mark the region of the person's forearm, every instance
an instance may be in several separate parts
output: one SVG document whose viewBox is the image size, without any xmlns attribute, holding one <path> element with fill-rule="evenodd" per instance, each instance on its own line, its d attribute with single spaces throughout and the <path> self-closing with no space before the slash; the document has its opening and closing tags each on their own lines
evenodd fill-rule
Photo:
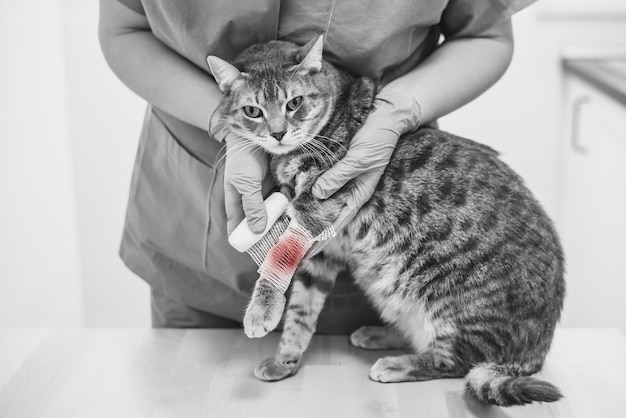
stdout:
<svg viewBox="0 0 626 418">
<path fill-rule="evenodd" d="M 421 108 L 421 124 L 427 123 L 445 115 L 471 101 L 490 87 L 504 74 L 511 60 L 513 49 L 513 40 L 510 20 L 476 37 L 466 37 L 447 40 L 430 56 L 415 69 L 385 86 L 380 93 L 408 93 L 415 97 Z"/>
<path fill-rule="evenodd" d="M 102 0 L 99 34 L 100 42 L 106 61 L 117 76 L 133 91 L 151 104 L 186 122 L 203 129 L 208 130 L 210 117 L 221 99 L 222 94 L 211 76 L 173 51 L 157 39 L 147 27 L 143 27 L 141 19 L 138 15 L 130 16 L 130 27 L 121 27 L 117 18 L 131 12 L 120 8 L 126 7 L 116 1 Z"/>
</svg>

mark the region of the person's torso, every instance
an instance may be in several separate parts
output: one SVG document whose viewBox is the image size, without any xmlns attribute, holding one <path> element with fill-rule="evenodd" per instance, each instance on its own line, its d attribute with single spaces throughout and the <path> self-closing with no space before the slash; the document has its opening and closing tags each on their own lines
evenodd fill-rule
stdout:
<svg viewBox="0 0 626 418">
<path fill-rule="evenodd" d="M 246 0 L 187 0 L 183 2 L 174 2 L 166 0 L 153 0 L 142 2 L 154 35 L 171 48 L 207 72 L 206 56 L 211 54 L 230 61 L 248 46 L 276 39 L 303 44 L 322 34 L 326 35 L 324 51 L 327 60 L 355 74 L 387 79 L 395 77 L 409 70 L 426 57 L 437 45 L 440 33 L 438 23 L 448 0 L 419 1 L 415 0 L 394 0 L 382 2 L 374 0 L 338 0 L 316 1 L 292 0 L 263 0 L 250 2 Z"/>
</svg>

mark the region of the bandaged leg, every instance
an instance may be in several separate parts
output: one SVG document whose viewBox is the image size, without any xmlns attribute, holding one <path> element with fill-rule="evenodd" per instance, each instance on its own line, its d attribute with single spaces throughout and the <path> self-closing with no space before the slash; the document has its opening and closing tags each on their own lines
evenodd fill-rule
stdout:
<svg viewBox="0 0 626 418">
<path fill-rule="evenodd" d="M 297 267 L 313 243 L 318 239 L 329 238 L 335 234 L 331 226 L 316 238 L 293 218 L 284 232 L 273 246 L 269 249 L 258 271 L 260 276 L 256 283 L 253 294 L 244 316 L 244 332 L 250 338 L 260 338 L 275 329 L 283 315 L 286 301 L 285 294 L 289 287 Z"/>
<path fill-rule="evenodd" d="M 271 248 L 260 267 L 259 270 L 261 280 L 265 279 L 271 283 L 282 293 L 286 292 L 297 267 L 315 241 L 332 238 L 335 234 L 334 230 L 331 225 L 316 237 L 313 237 L 309 231 L 294 219 L 292 219 L 284 233 L 280 237 L 277 243 Z"/>
<path fill-rule="evenodd" d="M 242 221 L 229 237 L 230 244 L 240 252 L 247 252 L 259 266 L 260 280 L 266 280 L 278 289 L 281 293 L 285 293 L 288 288 L 296 268 L 315 241 L 330 239 L 336 235 L 333 226 L 329 226 L 317 236 L 313 237 L 311 233 L 294 219 L 290 219 L 284 212 L 288 204 L 287 198 L 282 193 L 274 193 L 264 201 L 268 216 L 268 224 L 265 231 L 260 234 L 254 234 L 249 230 L 246 220 Z"/>
<path fill-rule="evenodd" d="M 252 258 L 258 266 L 262 265 L 268 254 L 271 250 L 278 242 L 280 238 L 287 229 L 291 220 L 286 214 L 282 214 L 276 221 L 267 233 L 257 242 L 246 251 Z"/>
<path fill-rule="evenodd" d="M 242 252 L 248 252 L 259 267 L 260 276 L 256 283 L 254 291 L 244 317 L 244 331 L 249 338 L 261 338 L 277 326 L 282 316 L 286 299 L 284 295 L 288 288 L 298 265 L 314 242 L 331 238 L 336 235 L 333 226 L 327 227 L 322 233 L 315 237 L 303 226 L 294 219 L 290 219 L 284 212 L 288 204 L 286 197 L 278 192 L 268 198 L 265 202 L 268 215 L 268 224 L 265 231 L 261 234 L 255 234 L 250 231 L 245 220 L 237 227 L 229 237 L 229 241 L 233 247 Z"/>
</svg>

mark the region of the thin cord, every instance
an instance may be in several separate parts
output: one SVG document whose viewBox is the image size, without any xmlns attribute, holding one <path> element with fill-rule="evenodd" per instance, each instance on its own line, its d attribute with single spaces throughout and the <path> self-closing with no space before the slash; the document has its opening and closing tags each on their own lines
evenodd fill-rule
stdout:
<svg viewBox="0 0 626 418">
<path fill-rule="evenodd" d="M 323 41 L 325 45 L 327 38 L 327 37 L 331 22 L 334 11 L 336 0 L 332 0 L 329 8 L 328 17 L 325 28 L 323 34 Z"/>
</svg>

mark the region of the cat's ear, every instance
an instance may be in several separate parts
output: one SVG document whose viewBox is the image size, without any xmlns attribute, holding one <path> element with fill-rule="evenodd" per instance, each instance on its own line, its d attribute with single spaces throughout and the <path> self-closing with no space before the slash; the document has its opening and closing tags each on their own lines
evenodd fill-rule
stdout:
<svg viewBox="0 0 626 418">
<path fill-rule="evenodd" d="M 312 40 L 302 47 L 298 55 L 303 57 L 297 67 L 299 69 L 305 70 L 308 72 L 320 72 L 322 65 L 322 60 L 324 40 L 323 34 L 316 39 Z"/>
<path fill-rule="evenodd" d="M 207 56 L 207 62 L 214 77 L 221 91 L 225 93 L 229 91 L 234 81 L 238 79 L 242 74 L 237 68 L 225 61 L 215 56 Z"/>
</svg>

